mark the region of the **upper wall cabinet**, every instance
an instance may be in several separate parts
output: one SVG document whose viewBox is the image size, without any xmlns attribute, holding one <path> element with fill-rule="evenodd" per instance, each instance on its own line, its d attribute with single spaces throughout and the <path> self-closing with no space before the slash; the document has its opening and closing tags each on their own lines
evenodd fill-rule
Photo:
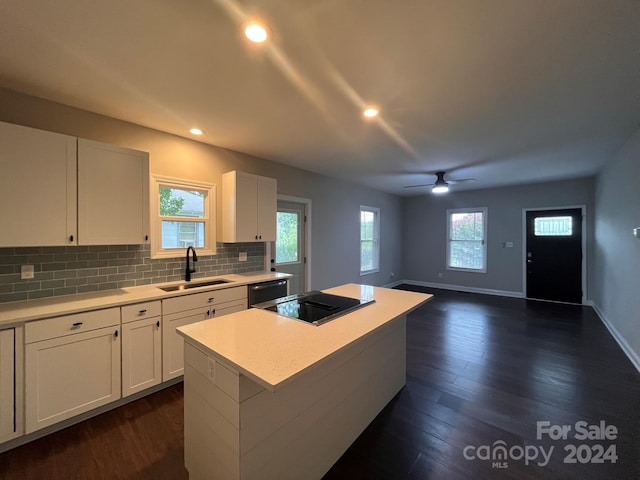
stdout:
<svg viewBox="0 0 640 480">
<path fill-rule="evenodd" d="M 0 246 L 47 246 L 75 244 L 77 239 L 76 222 L 76 199 L 77 195 L 76 158 L 77 145 L 75 137 L 0 122 L 0 198 L 2 205 L 0 212 Z"/>
<path fill-rule="evenodd" d="M 0 247 L 83 245 L 133 244 L 147 243 L 149 234 L 148 153 L 131 150 L 22 126 L 0 122 L 0 197 L 3 207 L 0 211 Z"/>
<path fill-rule="evenodd" d="M 223 242 L 263 242 L 276 240 L 277 190 L 277 183 L 276 179 L 235 171 L 224 173 L 222 178 L 223 222 Z"/>
<path fill-rule="evenodd" d="M 148 153 L 82 139 L 78 139 L 78 233 L 79 245 L 115 245 L 148 243 L 149 238 L 149 168 Z"/>
</svg>

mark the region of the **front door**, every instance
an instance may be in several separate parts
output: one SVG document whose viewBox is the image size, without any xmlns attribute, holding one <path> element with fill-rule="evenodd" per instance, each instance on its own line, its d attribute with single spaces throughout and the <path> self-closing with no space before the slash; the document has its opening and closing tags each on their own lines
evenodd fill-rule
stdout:
<svg viewBox="0 0 640 480">
<path fill-rule="evenodd" d="M 279 200 L 277 208 L 277 241 L 272 243 L 271 250 L 272 255 L 271 262 L 271 270 L 291 274 L 289 285 L 289 295 L 305 292 L 305 266 L 306 262 L 305 249 L 305 204 Z"/>
<path fill-rule="evenodd" d="M 526 298 L 537 299 L 573 303 L 582 303 L 582 208 L 576 208 L 565 209 L 526 211 Z"/>
</svg>

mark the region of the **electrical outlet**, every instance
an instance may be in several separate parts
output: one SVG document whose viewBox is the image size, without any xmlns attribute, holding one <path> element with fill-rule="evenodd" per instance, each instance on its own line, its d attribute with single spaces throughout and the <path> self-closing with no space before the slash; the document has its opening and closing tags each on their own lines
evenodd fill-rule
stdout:
<svg viewBox="0 0 640 480">
<path fill-rule="evenodd" d="M 216 372 L 216 363 L 214 359 L 208 357 L 208 377 L 210 381 L 215 382 Z"/>
<path fill-rule="evenodd" d="M 243 262 L 247 261 L 247 252 L 239 252 L 239 261 Z"/>
<path fill-rule="evenodd" d="M 34 265 L 22 265 L 21 268 L 21 279 L 33 279 L 34 277 Z"/>
<path fill-rule="evenodd" d="M 442 279 L 443 277 L 443 273 L 441 272 L 438 273 L 438 278 Z"/>
</svg>

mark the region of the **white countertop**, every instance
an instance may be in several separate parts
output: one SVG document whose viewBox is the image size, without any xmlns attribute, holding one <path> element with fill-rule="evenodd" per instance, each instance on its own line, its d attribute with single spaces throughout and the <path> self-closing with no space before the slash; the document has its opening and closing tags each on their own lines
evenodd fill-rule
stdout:
<svg viewBox="0 0 640 480">
<path fill-rule="evenodd" d="M 349 284 L 325 290 L 323 292 L 356 298 L 368 299 L 373 298 L 375 302 L 350 313 L 318 326 L 281 316 L 273 312 L 255 308 L 184 326 L 177 329 L 187 342 L 228 364 L 268 389 L 275 390 L 309 368 L 342 348 L 372 332 L 386 323 L 411 311 L 429 300 L 433 295 L 353 284 Z"/>
<path fill-rule="evenodd" d="M 203 278 L 194 278 L 191 283 L 198 283 L 218 279 L 224 279 L 230 282 L 222 284 L 198 287 L 187 290 L 168 292 L 163 291 L 159 287 L 181 284 L 185 282 L 172 282 L 88 293 L 14 302 L 0 303 L 0 326 L 40 319 L 117 306 L 132 304 L 184 295 L 206 291 L 228 288 L 262 282 L 271 280 L 288 278 L 292 275 L 276 272 L 252 272 L 241 274 L 232 274 Z"/>
</svg>

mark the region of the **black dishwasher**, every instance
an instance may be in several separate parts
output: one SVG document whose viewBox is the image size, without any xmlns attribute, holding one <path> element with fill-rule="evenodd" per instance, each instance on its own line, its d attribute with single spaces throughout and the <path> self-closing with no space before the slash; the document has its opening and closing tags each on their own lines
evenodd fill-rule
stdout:
<svg viewBox="0 0 640 480">
<path fill-rule="evenodd" d="M 253 305 L 275 299 L 287 296 L 288 293 L 287 280 L 274 280 L 256 284 L 252 284 L 248 286 L 248 306 L 250 309 Z"/>
</svg>

